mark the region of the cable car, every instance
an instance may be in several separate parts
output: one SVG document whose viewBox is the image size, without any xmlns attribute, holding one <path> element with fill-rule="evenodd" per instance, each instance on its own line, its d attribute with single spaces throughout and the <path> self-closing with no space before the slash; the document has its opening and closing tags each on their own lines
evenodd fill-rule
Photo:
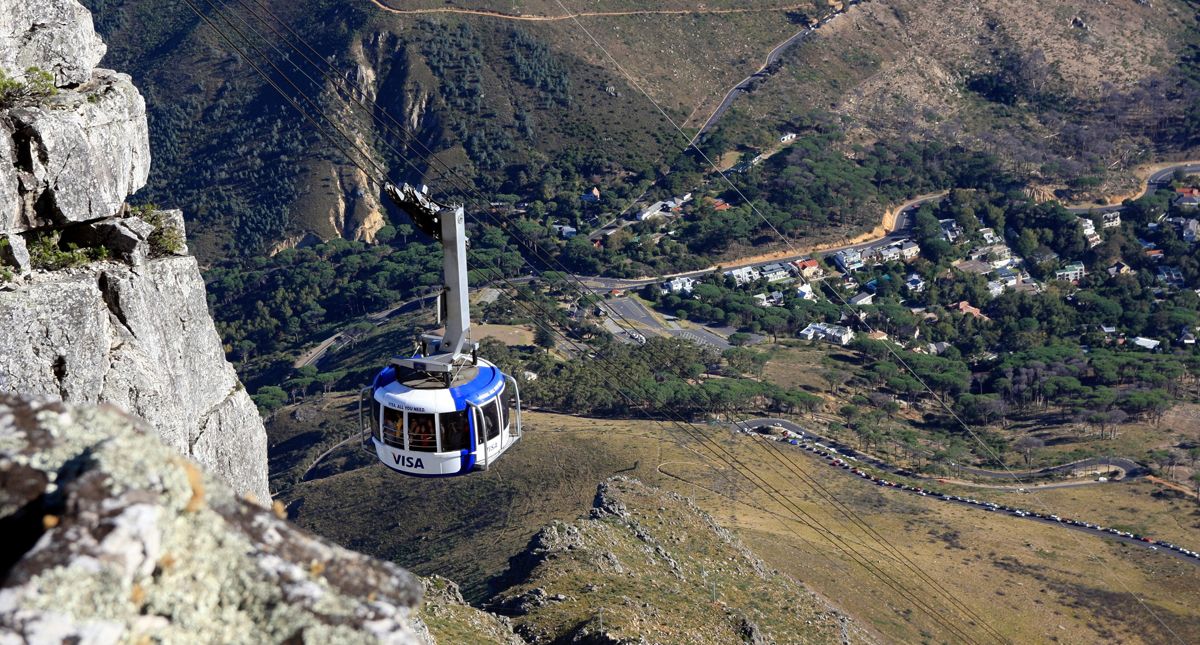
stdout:
<svg viewBox="0 0 1200 645">
<path fill-rule="evenodd" d="M 445 317 L 444 335 L 422 334 L 419 349 L 411 356 L 393 358 L 360 393 L 359 418 L 363 446 L 388 467 L 407 476 L 442 477 L 462 475 L 489 467 L 522 436 L 520 398 L 516 381 L 487 360 L 478 357 L 478 343 L 467 344 L 470 327 L 466 259 L 466 240 L 463 207 L 440 204 L 429 197 L 424 187 L 420 190 L 406 184 L 399 188 L 389 182 L 383 187 L 388 197 L 410 216 L 418 229 L 442 244 L 444 289 L 438 300 L 439 320 Z"/>
</svg>

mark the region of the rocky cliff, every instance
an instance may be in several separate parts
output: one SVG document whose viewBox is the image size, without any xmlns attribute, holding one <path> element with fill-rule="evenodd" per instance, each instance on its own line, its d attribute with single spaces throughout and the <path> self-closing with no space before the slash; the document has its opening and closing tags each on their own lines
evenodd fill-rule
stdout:
<svg viewBox="0 0 1200 645">
<path fill-rule="evenodd" d="M 852 619 L 790 577 L 770 568 L 727 530 L 685 498 L 617 476 L 600 485 L 590 517 L 575 522 L 551 524 L 535 536 L 527 552 L 514 560 L 514 569 L 526 572 L 525 578 L 492 601 L 496 611 L 513 616 L 517 632 L 531 643 L 826 643 L 873 642 L 873 637 Z"/>
<path fill-rule="evenodd" d="M 146 183 L 150 162 L 145 102 L 127 75 L 96 67 L 106 48 L 92 29 L 91 15 L 74 0 L 0 0 L 0 95 L 0 347 L 0 392 L 26 393 L 73 403 L 112 403 L 150 422 L 165 443 L 227 481 L 239 493 L 268 501 L 266 437 L 258 412 L 227 360 L 207 309 L 203 283 L 195 260 L 187 254 L 181 212 L 127 208 L 124 201 Z"/>
<path fill-rule="evenodd" d="M 351 552 L 304 532 L 241 496 L 153 438 L 148 427 L 113 407 L 79 407 L 0 396 L 0 525 L 6 544 L 0 566 L 0 642 L 282 642 L 420 642 L 425 629 L 414 617 L 422 595 L 421 581 L 395 566 Z"/>
</svg>

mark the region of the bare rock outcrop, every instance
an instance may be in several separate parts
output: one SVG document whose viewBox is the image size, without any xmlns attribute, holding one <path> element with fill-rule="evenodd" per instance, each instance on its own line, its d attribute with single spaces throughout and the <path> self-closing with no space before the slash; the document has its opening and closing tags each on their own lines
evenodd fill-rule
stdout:
<svg viewBox="0 0 1200 645">
<path fill-rule="evenodd" d="M 138 268 L 115 262 L 98 263 L 83 268 L 31 275 L 18 289 L 0 295 L 0 391 L 27 393 L 85 404 L 112 403 L 147 420 L 159 433 L 164 442 L 222 477 L 240 493 L 254 495 L 260 502 L 269 499 L 267 484 L 266 435 L 259 414 L 226 358 L 206 306 L 203 283 L 193 257 L 172 256 L 153 260 Z"/>
<path fill-rule="evenodd" d="M 622 477 L 613 477 L 599 486 L 590 516 L 570 523 L 556 522 L 532 537 L 527 552 L 512 560 L 508 580 L 515 583 L 492 600 L 492 610 L 512 618 L 517 633 L 531 643 L 598 643 L 631 644 L 651 642 L 739 643 L 801 642 L 814 643 L 875 642 L 873 636 L 853 619 L 787 575 L 771 569 L 732 534 L 686 498 Z"/>
<path fill-rule="evenodd" d="M 226 480 L 237 492 L 268 502 L 266 435 L 259 413 L 226 359 L 207 306 L 204 286 L 195 259 L 188 257 L 180 211 L 129 210 L 125 200 L 147 182 L 150 160 L 145 101 L 126 75 L 95 67 L 106 49 L 93 30 L 91 16 L 76 0 L 0 0 L 0 71 L 31 86 L 39 81 L 25 70 L 32 66 L 52 73 L 52 84 L 0 108 L 0 392 L 31 394 L 79 404 L 114 404 L 148 421 L 167 444 Z"/>
<path fill-rule="evenodd" d="M 422 582 L 397 566 L 351 552 L 301 530 L 264 508 L 246 502 L 225 485 L 159 442 L 143 423 L 112 407 L 79 407 L 53 402 L 39 402 L 0 395 L 0 524 L 6 545 L 0 567 L 0 642 L 340 642 L 417 643 L 424 628 L 415 616 L 422 598 Z"/>
<path fill-rule="evenodd" d="M 22 78 L 26 69 L 36 67 L 53 73 L 56 83 L 61 86 L 83 83 L 89 79 L 93 70 L 106 52 L 106 47 L 94 29 L 90 12 L 75 0 L 17 0 L 0 2 L 0 67 L 11 76 Z"/>
</svg>

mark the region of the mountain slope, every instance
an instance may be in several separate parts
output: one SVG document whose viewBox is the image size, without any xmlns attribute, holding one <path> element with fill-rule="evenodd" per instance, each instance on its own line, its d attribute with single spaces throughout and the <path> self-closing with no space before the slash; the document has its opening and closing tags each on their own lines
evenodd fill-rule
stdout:
<svg viewBox="0 0 1200 645">
<path fill-rule="evenodd" d="M 526 555 L 515 566 L 531 568 L 526 580 L 501 594 L 493 603 L 499 612 L 514 614 L 518 632 L 532 643 L 583 642 L 613 643 L 652 642 L 689 643 L 824 643 L 871 642 L 873 638 L 851 620 L 791 578 L 770 569 L 731 534 L 685 498 L 649 487 L 633 479 L 617 477 L 600 484 L 590 517 L 571 523 L 554 523 L 535 536 Z"/>
<path fill-rule="evenodd" d="M 1126 1 L 1084 4 L 1066 1 L 981 0 L 976 2 L 888 0 L 860 4 L 822 29 L 804 45 L 788 52 L 779 68 L 738 103 L 724 124 L 726 141 L 764 141 L 764 125 L 786 130 L 808 111 L 831 111 L 843 117 L 854 142 L 903 139 L 934 140 L 1000 156 L 1017 174 L 1074 198 L 1126 192 L 1133 182 L 1131 170 L 1140 163 L 1190 152 L 1198 144 L 1200 85 L 1196 80 L 1200 31 L 1196 3 L 1188 0 Z"/>
</svg>

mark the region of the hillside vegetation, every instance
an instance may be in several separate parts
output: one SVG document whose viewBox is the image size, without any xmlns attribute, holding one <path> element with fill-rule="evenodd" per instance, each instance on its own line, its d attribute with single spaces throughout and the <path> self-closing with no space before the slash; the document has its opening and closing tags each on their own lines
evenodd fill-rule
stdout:
<svg viewBox="0 0 1200 645">
<path fill-rule="evenodd" d="M 796 114 L 808 109 L 827 110 L 843 116 L 856 141 L 929 138 L 966 145 L 976 151 L 996 154 L 1027 179 L 1073 198 L 1128 192 L 1133 180 L 1129 171 L 1142 162 L 1194 150 L 1200 88 L 1196 81 L 1197 4 L 1188 0 L 1088 3 L 1064 1 L 984 0 L 977 2 L 891 0 L 861 4 L 822 29 L 806 45 L 790 50 L 777 70 L 737 104 L 723 124 L 727 141 L 770 142 L 768 124 L 787 131 Z"/>
</svg>

